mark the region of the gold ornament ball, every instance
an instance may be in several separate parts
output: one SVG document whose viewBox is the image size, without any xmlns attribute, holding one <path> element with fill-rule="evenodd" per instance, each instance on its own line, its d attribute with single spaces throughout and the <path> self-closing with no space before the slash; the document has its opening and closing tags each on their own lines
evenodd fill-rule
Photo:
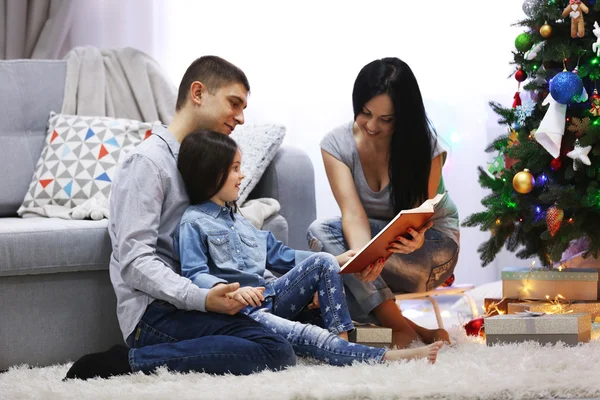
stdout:
<svg viewBox="0 0 600 400">
<path fill-rule="evenodd" d="M 546 23 L 541 27 L 539 31 L 541 36 L 546 39 L 550 37 L 552 34 L 552 27 L 548 24 Z"/>
<path fill-rule="evenodd" d="M 535 180 L 533 176 L 528 169 L 524 169 L 524 170 L 516 174 L 513 179 L 513 186 L 515 190 L 519 193 L 523 194 L 527 194 L 533 190 L 535 184 Z"/>
</svg>

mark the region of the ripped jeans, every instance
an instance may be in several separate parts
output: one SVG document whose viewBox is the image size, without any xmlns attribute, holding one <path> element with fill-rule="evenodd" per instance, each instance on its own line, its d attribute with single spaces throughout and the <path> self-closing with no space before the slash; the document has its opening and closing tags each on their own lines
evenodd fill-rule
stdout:
<svg viewBox="0 0 600 400">
<path fill-rule="evenodd" d="M 346 298 L 353 321 L 365 323 L 379 323 L 373 313 L 373 309 L 387 300 L 395 299 L 394 293 L 407 293 L 422 292 L 434 289 L 443 283 L 453 272 L 458 260 L 459 246 L 448 236 L 434 229 L 430 229 L 425 232 L 425 240 L 423 246 L 418 250 L 409 254 L 394 254 L 387 260 L 380 276 L 372 282 L 361 282 L 352 274 L 344 274 L 343 278 L 346 289 Z M 336 255 L 341 254 L 349 249 L 343 234 L 342 228 L 341 217 L 326 219 L 320 219 L 313 222 L 308 229 L 307 240 L 312 251 L 321 251 Z M 370 219 L 371 235 L 374 236 L 389 223 L 389 221 Z"/>
</svg>

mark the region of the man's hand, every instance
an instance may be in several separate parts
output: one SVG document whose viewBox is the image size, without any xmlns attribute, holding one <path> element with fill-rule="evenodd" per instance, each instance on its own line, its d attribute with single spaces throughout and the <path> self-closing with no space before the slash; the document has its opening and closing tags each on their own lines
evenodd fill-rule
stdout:
<svg viewBox="0 0 600 400">
<path fill-rule="evenodd" d="M 236 282 L 235 283 L 227 284 L 220 283 L 211 288 L 207 295 L 205 307 L 207 311 L 230 315 L 234 315 L 243 309 L 246 305 L 231 298 L 227 295 L 239 289 L 240 284 Z"/>
<path fill-rule="evenodd" d="M 264 300 L 263 293 L 265 289 L 264 287 L 253 287 L 247 286 L 237 289 L 236 291 L 230 292 L 226 294 L 227 297 L 243 304 L 246 306 L 250 305 L 254 307 L 261 305 Z"/>
<path fill-rule="evenodd" d="M 353 250 L 349 250 L 335 257 L 341 267 L 342 266 L 349 260 L 356 255 L 357 251 Z"/>
<path fill-rule="evenodd" d="M 433 222 L 430 221 L 419 230 L 417 231 L 413 229 L 408 229 L 408 233 L 412 236 L 412 239 L 407 239 L 400 236 L 396 237 L 396 241 L 390 243 L 388 248 L 388 252 L 392 253 L 405 254 L 409 254 L 419 249 L 423 246 L 424 242 L 424 234 L 427 230 L 433 226 Z"/>
</svg>

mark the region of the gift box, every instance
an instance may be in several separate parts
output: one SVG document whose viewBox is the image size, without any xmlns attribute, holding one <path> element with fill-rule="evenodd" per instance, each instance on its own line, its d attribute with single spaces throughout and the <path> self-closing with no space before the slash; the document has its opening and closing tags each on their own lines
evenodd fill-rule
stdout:
<svg viewBox="0 0 600 400">
<path fill-rule="evenodd" d="M 550 343 L 554 344 L 560 341 L 568 345 L 574 346 L 581 342 L 586 342 L 590 341 L 592 324 L 590 314 L 546 314 L 539 316 L 516 314 L 505 314 L 486 318 L 484 322 L 487 345 L 521 342 L 531 340 L 544 344 Z"/>
<path fill-rule="evenodd" d="M 496 298 L 484 298 L 484 311 L 487 316 L 492 316 L 500 314 L 508 314 L 508 305 L 511 303 L 519 303 L 524 301 L 518 299 L 512 298 L 502 298 L 504 299 Z"/>
<path fill-rule="evenodd" d="M 542 312 L 548 314 L 554 314 L 577 313 L 590 314 L 592 322 L 598 317 L 600 316 L 600 302 L 596 301 L 588 301 L 568 303 L 531 302 L 526 302 L 514 303 L 511 301 L 508 305 L 508 314 L 515 314 L 515 313 L 528 311 L 533 312 Z"/>
<path fill-rule="evenodd" d="M 381 348 L 386 347 L 391 347 L 392 339 L 392 329 L 380 326 L 370 325 L 355 325 L 355 329 L 349 332 L 349 341 L 373 347 L 377 347 Z"/>
<path fill-rule="evenodd" d="M 572 268 L 560 270 L 556 269 L 532 268 L 520 267 L 504 268 L 501 274 L 503 293 L 503 297 L 508 298 L 514 298 L 532 300 L 541 300 L 554 299 L 559 295 L 569 300 L 598 300 L 598 269 L 586 269 Z"/>
</svg>

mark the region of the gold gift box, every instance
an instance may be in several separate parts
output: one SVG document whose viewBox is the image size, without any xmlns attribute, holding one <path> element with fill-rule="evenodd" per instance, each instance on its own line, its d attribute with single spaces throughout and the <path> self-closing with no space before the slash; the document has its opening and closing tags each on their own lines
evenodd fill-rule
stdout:
<svg viewBox="0 0 600 400">
<path fill-rule="evenodd" d="M 507 308 L 508 314 L 514 314 L 518 312 L 523 312 L 527 311 L 536 312 L 543 312 L 549 314 L 582 313 L 587 313 L 591 315 L 591 320 L 593 321 L 600 316 L 600 302 L 596 301 L 590 301 L 580 302 L 566 303 L 532 302 L 509 303 Z"/>
<path fill-rule="evenodd" d="M 570 268 L 562 270 L 553 269 L 512 267 L 504 269 L 501 274 L 503 294 L 503 298 L 516 298 L 524 300 L 542 300 L 553 299 L 559 296 L 575 301 L 598 300 L 598 270 L 594 269 L 580 269 Z"/>
</svg>

